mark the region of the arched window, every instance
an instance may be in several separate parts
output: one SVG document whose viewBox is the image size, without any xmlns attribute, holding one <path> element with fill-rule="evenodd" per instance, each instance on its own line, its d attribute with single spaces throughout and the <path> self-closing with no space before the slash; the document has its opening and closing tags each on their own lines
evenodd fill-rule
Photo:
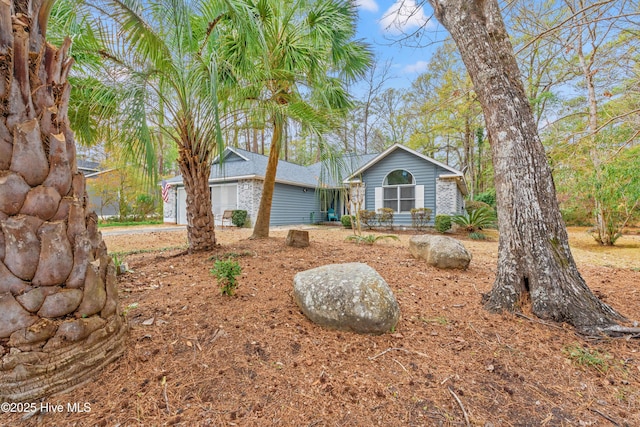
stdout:
<svg viewBox="0 0 640 427">
<path fill-rule="evenodd" d="M 391 172 L 386 176 L 383 185 L 386 186 L 407 185 L 411 185 L 415 184 L 412 174 L 407 171 L 402 169 L 398 169 Z"/>
<path fill-rule="evenodd" d="M 383 207 L 392 209 L 396 212 L 408 212 L 415 207 L 416 197 L 415 193 L 416 189 L 415 181 L 411 173 L 403 169 L 399 169 L 391 172 L 386 176 L 383 182 Z"/>
</svg>

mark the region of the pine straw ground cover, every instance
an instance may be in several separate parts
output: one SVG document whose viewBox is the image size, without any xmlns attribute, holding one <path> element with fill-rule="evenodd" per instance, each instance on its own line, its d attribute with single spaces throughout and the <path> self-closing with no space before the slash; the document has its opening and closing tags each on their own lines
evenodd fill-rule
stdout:
<svg viewBox="0 0 640 427">
<path fill-rule="evenodd" d="M 146 250 L 124 257 L 132 271 L 120 278 L 121 301 L 131 328 L 126 354 L 90 382 L 68 393 L 49 398 L 45 403 L 89 402 L 89 413 L 49 413 L 0 415 L 1 425 L 90 426 L 168 425 L 207 426 L 640 426 L 640 344 L 639 340 L 585 338 L 576 335 L 570 326 L 539 321 L 530 315 L 492 314 L 482 309 L 480 298 L 492 285 L 496 269 L 497 240 L 472 241 L 457 235 L 474 255 L 469 271 L 438 271 L 411 257 L 407 251 L 409 234 L 402 234 L 400 241 L 385 240 L 371 247 L 343 241 L 350 232 L 340 229 L 310 229 L 311 247 L 300 249 L 284 246 L 285 230 L 274 231 L 267 241 L 247 241 L 250 231 L 228 228 L 217 233 L 222 246 L 213 253 L 186 255 L 179 249 L 147 252 L 153 248 L 184 247 L 186 233 L 174 232 L 105 237 L 110 251 Z M 402 318 L 395 331 L 378 337 L 322 329 L 308 321 L 291 300 L 294 273 L 328 263 L 365 261 L 386 279 L 400 303 Z M 591 243 L 583 230 L 572 230 L 572 241 L 579 266 L 592 291 L 631 319 L 640 319 L 640 235 L 622 237 L 619 248 L 603 250 Z M 210 272 L 214 257 L 234 257 L 243 267 L 235 297 L 222 296 Z"/>
</svg>

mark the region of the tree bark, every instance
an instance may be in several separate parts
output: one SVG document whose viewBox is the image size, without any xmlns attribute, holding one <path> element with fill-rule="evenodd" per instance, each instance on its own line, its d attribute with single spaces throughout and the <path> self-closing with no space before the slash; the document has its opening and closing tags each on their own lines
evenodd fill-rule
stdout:
<svg viewBox="0 0 640 427">
<path fill-rule="evenodd" d="M 430 0 L 438 20 L 447 28 L 457 45 L 470 76 L 483 109 L 493 156 L 500 236 L 498 265 L 495 283 L 490 293 L 484 296 L 485 307 L 491 311 L 516 310 L 530 298 L 533 311 L 538 317 L 572 324 L 581 332 L 589 334 L 600 333 L 624 318 L 592 294 L 578 271 L 568 245 L 568 237 L 558 206 L 551 171 L 538 135 L 530 105 L 526 96 L 514 55 L 496 0 Z"/>
<path fill-rule="evenodd" d="M 587 90 L 588 116 L 588 129 L 590 134 L 589 139 L 591 144 L 590 155 L 593 166 L 596 179 L 596 183 L 601 183 L 603 179 L 602 174 L 602 166 L 601 155 L 598 149 L 596 140 L 599 126 L 598 121 L 598 105 L 595 84 L 595 76 L 598 70 L 594 68 L 595 60 L 598 53 L 598 46 L 595 39 L 596 29 L 590 27 L 589 22 L 583 22 L 587 18 L 581 18 L 577 24 L 577 28 L 578 34 L 575 41 L 575 48 L 576 52 Z M 601 200 L 597 190 L 594 185 L 593 191 L 594 205 L 593 213 L 595 225 L 595 240 L 602 245 L 608 246 L 612 246 L 615 240 L 608 228 L 605 219 L 605 211 L 603 199 Z M 582 33 L 583 27 L 587 27 L 588 33 L 592 37 L 591 42 L 593 49 L 588 59 L 585 55 L 583 47 L 584 43 Z"/>
<path fill-rule="evenodd" d="M 195 252 L 212 250 L 216 245 L 216 239 L 214 225 L 214 221 L 209 183 L 210 167 L 209 163 L 203 163 L 199 162 L 196 156 L 186 153 L 179 156 L 179 166 L 184 182 L 186 195 L 187 235 L 189 246 L 189 252 Z"/>
<path fill-rule="evenodd" d="M 69 40 L 59 50 L 45 42 L 46 25 L 53 0 L 16 0 L 11 2 L 0 1 L 0 181 L 0 331 L 0 402 L 35 400 L 67 389 L 87 380 L 97 371 L 122 354 L 128 328 L 119 310 L 115 267 L 97 228 L 97 216 L 88 210 L 84 176 L 77 171 L 74 140 L 67 116 L 70 87 L 66 79 L 73 60 L 68 56 Z"/>
<path fill-rule="evenodd" d="M 251 239 L 269 238 L 269 234 L 270 216 L 275 185 L 275 181 L 280 151 L 280 146 L 282 134 L 283 121 L 273 120 L 273 132 L 269 156 L 259 208 Z"/>
</svg>

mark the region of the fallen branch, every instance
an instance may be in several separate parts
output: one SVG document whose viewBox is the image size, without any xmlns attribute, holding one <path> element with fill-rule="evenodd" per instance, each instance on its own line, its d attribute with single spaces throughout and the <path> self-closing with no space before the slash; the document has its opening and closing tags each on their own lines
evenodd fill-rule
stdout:
<svg viewBox="0 0 640 427">
<path fill-rule="evenodd" d="M 605 333 L 609 334 L 613 334 L 630 335 L 634 338 L 640 338 L 640 327 L 625 327 L 618 325 L 613 325 L 602 329 Z"/>
<path fill-rule="evenodd" d="M 457 395 L 450 386 L 448 389 L 451 394 L 454 398 L 458 404 L 463 413 L 465 421 L 467 427 L 470 427 L 470 423 L 468 415 L 461 401 Z"/>
<path fill-rule="evenodd" d="M 166 376 L 163 376 L 162 380 L 163 388 L 163 395 L 165 402 L 166 407 L 166 411 L 169 415 L 171 413 L 167 394 L 167 385 Z"/>
<path fill-rule="evenodd" d="M 610 422 L 615 426 L 619 427 L 621 425 L 609 416 L 596 409 L 591 408 L 587 408 L 591 411 L 597 414 L 606 419 Z"/>
<path fill-rule="evenodd" d="M 411 375 L 407 370 L 400 362 L 395 359 L 391 359 L 395 362 L 399 365 L 400 365 L 403 370 L 411 377 Z"/>
</svg>

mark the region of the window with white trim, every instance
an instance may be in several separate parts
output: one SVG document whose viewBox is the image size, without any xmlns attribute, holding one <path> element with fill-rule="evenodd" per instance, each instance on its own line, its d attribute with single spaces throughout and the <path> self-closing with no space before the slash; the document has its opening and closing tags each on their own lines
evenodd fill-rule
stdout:
<svg viewBox="0 0 640 427">
<path fill-rule="evenodd" d="M 392 209 L 396 212 L 409 212 L 412 208 L 416 207 L 416 185 L 412 174 L 405 170 L 400 169 L 390 172 L 385 178 L 383 184 L 383 207 Z"/>
</svg>

